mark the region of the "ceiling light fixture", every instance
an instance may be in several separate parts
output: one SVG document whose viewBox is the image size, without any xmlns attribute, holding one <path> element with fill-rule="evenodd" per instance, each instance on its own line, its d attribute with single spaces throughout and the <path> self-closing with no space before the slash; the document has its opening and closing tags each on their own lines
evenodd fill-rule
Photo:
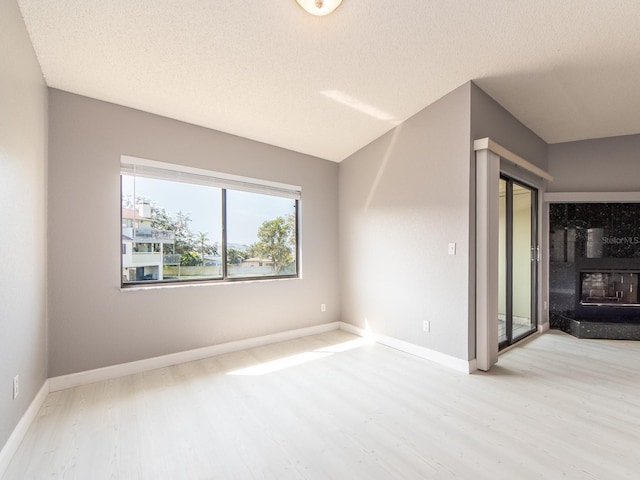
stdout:
<svg viewBox="0 0 640 480">
<path fill-rule="evenodd" d="M 329 14 L 332 12 L 341 4 L 342 0 L 296 0 L 299 5 L 305 10 L 309 13 L 316 16 L 324 16 Z"/>
</svg>

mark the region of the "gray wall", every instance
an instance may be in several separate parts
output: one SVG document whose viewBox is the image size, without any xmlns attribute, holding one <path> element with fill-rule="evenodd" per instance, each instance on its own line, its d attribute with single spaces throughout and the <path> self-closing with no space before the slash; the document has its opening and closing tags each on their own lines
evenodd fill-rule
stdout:
<svg viewBox="0 0 640 480">
<path fill-rule="evenodd" d="M 169 119 L 56 90 L 50 90 L 49 261 L 50 377 L 60 375 L 339 320 L 337 203 L 338 164 Z M 303 278 L 125 291 L 120 290 L 119 171 L 121 154 L 298 185 L 303 187 L 301 245 Z M 327 303 L 327 312 L 320 313 L 320 303 Z"/>
<path fill-rule="evenodd" d="M 374 331 L 466 360 L 475 358 L 475 160 L 472 140 L 488 137 L 543 169 L 547 169 L 547 144 L 473 83 L 468 82 L 341 163 L 340 168 L 340 244 L 343 320 L 361 327 L 369 326 Z M 523 172 L 514 172 L 543 190 L 545 184 Z M 446 249 L 449 242 L 457 242 L 457 256 L 449 256 Z M 431 320 L 431 333 L 423 333 L 422 320 Z"/>
<path fill-rule="evenodd" d="M 470 85 L 466 84 L 441 99 L 350 157 L 340 164 L 340 253 L 343 321 L 362 327 L 370 326 L 373 331 L 435 350 L 465 360 L 469 360 L 468 327 L 470 306 L 468 297 L 469 283 Z M 457 242 L 457 256 L 447 255 L 448 242 Z M 431 321 L 431 333 L 423 332 L 423 320 Z"/>
<path fill-rule="evenodd" d="M 47 374 L 46 331 L 46 181 L 47 155 L 47 92 L 41 72 L 16 2 L 10 0 L 0 2 L 0 223 L 2 230 L 0 237 L 0 250 L 2 254 L 2 274 L 0 278 L 0 386 L 0 449 L 4 445 L 13 429 L 44 382 Z M 20 377 L 20 394 L 16 400 L 12 400 L 12 380 L 17 373 Z"/>
<path fill-rule="evenodd" d="M 636 192 L 640 191 L 640 135 L 623 136 L 564 143 L 549 145 L 549 172 L 555 177 L 553 182 L 549 185 L 547 190 L 551 192 Z"/>
<path fill-rule="evenodd" d="M 507 149 L 543 169 L 547 170 L 548 145 L 533 132 L 476 85 L 471 82 L 471 134 L 472 140 L 488 137 Z"/>
<path fill-rule="evenodd" d="M 488 137 L 509 150 L 544 170 L 549 172 L 548 153 L 548 145 L 539 137 L 476 85 L 472 83 L 471 92 L 471 140 Z M 538 316 L 539 323 L 548 323 L 548 313 L 544 308 L 544 302 L 548 297 L 548 282 L 547 263 L 545 258 L 548 247 L 547 218 L 546 207 L 542 202 L 543 193 L 548 187 L 548 183 L 519 167 L 503 160 L 501 160 L 501 171 L 538 189 L 539 193 L 539 231 L 541 259 L 539 263 L 538 279 L 539 283 Z M 475 205 L 470 206 L 473 218 L 472 229 L 475 222 Z M 470 325 L 470 335 L 475 335 L 475 325 Z M 472 184 L 472 198 L 476 197 Z M 471 175 L 475 176 L 475 170 Z M 475 294 L 471 291 L 470 296 Z"/>
</svg>

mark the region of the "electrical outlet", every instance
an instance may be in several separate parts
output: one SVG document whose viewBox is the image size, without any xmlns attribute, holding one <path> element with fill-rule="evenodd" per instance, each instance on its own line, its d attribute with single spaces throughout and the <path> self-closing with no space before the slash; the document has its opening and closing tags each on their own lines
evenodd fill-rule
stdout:
<svg viewBox="0 0 640 480">
<path fill-rule="evenodd" d="M 19 375 L 16 375 L 13 379 L 13 399 L 15 399 L 18 397 L 19 391 Z"/>
<path fill-rule="evenodd" d="M 456 243 L 449 243 L 448 246 L 448 254 L 451 255 L 456 255 Z"/>
<path fill-rule="evenodd" d="M 426 320 L 424 320 L 423 323 L 423 331 L 429 333 L 430 331 L 430 321 Z"/>
<path fill-rule="evenodd" d="M 547 309 L 547 301 L 544 301 L 543 304 L 543 308 L 545 312 Z"/>
<path fill-rule="evenodd" d="M 326 303 L 325 305 L 324 303 L 320 305 L 320 311 L 322 312 L 326 312 Z"/>
</svg>

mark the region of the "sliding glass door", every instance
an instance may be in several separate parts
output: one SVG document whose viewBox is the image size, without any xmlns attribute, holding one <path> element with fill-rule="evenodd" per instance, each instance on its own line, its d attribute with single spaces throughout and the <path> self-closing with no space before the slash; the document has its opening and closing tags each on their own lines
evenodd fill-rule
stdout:
<svg viewBox="0 0 640 480">
<path fill-rule="evenodd" d="M 500 349 L 507 347 L 535 331 L 537 327 L 536 315 L 537 283 L 537 267 L 539 255 L 537 240 L 537 190 L 507 177 L 501 177 L 499 187 L 499 275 L 498 332 Z"/>
</svg>

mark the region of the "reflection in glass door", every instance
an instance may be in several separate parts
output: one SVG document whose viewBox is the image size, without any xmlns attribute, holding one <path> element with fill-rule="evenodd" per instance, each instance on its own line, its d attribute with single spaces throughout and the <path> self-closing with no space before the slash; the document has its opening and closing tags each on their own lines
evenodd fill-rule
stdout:
<svg viewBox="0 0 640 480">
<path fill-rule="evenodd" d="M 499 185 L 499 267 L 498 332 L 500 349 L 505 348 L 535 331 L 537 327 L 536 317 L 537 267 L 538 254 L 537 233 L 537 190 L 506 177 L 501 177 Z"/>
</svg>

